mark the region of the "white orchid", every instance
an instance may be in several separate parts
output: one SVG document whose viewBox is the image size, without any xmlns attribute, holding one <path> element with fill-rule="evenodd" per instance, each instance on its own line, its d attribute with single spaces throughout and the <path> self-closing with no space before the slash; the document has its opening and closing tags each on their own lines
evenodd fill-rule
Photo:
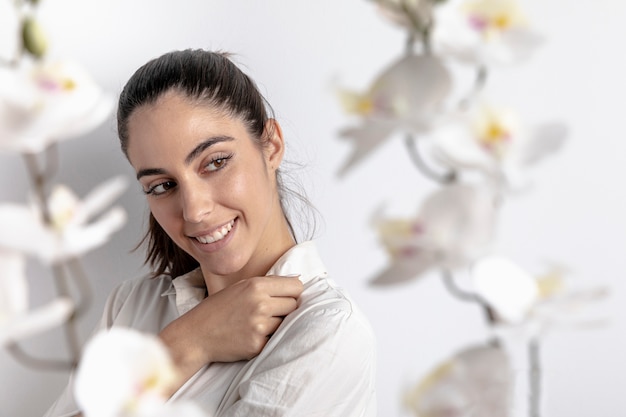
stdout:
<svg viewBox="0 0 626 417">
<path fill-rule="evenodd" d="M 445 163 L 455 168 L 478 170 L 486 174 L 500 186 L 519 188 L 526 182 L 525 170 L 537 163 L 544 157 L 560 149 L 567 135 L 567 128 L 559 123 L 545 123 L 529 127 L 523 127 L 514 111 L 497 107 L 481 102 L 451 118 L 449 123 L 440 127 L 431 135 L 436 155 Z"/>
<path fill-rule="evenodd" d="M 467 64 L 482 66 L 488 66 L 503 64 L 514 64 L 528 58 L 531 54 L 543 41 L 542 37 L 531 28 L 527 19 L 516 0 L 466 0 L 461 2 L 457 1 L 440 8 L 436 16 L 435 32 L 433 36 L 437 49 L 445 55 L 450 55 Z"/>
<path fill-rule="evenodd" d="M 25 274 L 25 259 L 21 254 L 0 249 L 0 347 L 62 324 L 72 314 L 73 306 L 70 300 L 65 298 L 59 298 L 33 310 L 29 310 L 28 284 Z"/>
<path fill-rule="evenodd" d="M 20 16 L 12 1 L 4 0 L 0 0 L 0 61 L 13 61 L 17 54 L 19 36 Z"/>
<path fill-rule="evenodd" d="M 485 253 L 491 243 L 497 212 L 495 196 L 488 190 L 465 184 L 456 184 L 441 188 L 425 200 L 417 216 L 410 219 L 383 219 L 379 214 L 375 221 L 375 225 L 378 229 L 381 242 L 390 256 L 390 265 L 371 281 L 374 285 L 386 285 L 410 280 L 432 268 L 438 266 L 453 269 L 463 266 Z"/>
<path fill-rule="evenodd" d="M 576 291 L 566 288 L 563 268 L 555 267 L 543 275 L 535 277 L 508 259 L 494 256 L 484 258 L 476 262 L 472 269 L 473 285 L 477 294 L 494 310 L 501 324 L 524 327 L 531 337 L 542 336 L 550 330 L 559 327 L 582 326 L 599 322 L 593 320 L 581 319 L 579 314 L 584 307 L 605 297 L 608 293 L 605 288 L 599 287 Z"/>
<path fill-rule="evenodd" d="M 364 94 L 346 91 L 341 91 L 341 98 L 344 106 L 347 111 L 360 117 L 362 122 L 359 126 L 348 128 L 340 132 L 341 136 L 353 144 L 352 154 L 340 170 L 339 174 L 342 175 L 369 154 L 396 130 L 418 133 L 428 131 L 441 115 L 445 101 L 451 89 L 451 78 L 447 69 L 437 57 L 431 56 L 408 55 L 395 62 L 381 74 Z"/>
<path fill-rule="evenodd" d="M 413 31 L 421 31 L 432 23 L 434 2 L 435 4 L 436 0 L 373 0 L 378 6 L 381 13 L 392 22 L 400 26 Z"/>
<path fill-rule="evenodd" d="M 104 121 L 110 114 L 113 107 L 113 98 L 104 93 L 82 67 L 75 63 L 68 62 L 24 61 L 17 67 L 0 68 L 0 151 L 8 151 L 24 153 L 37 153 L 43 151 L 52 143 L 81 135 L 93 129 Z"/>
<path fill-rule="evenodd" d="M 513 375 L 510 363 L 508 358 L 501 348 L 493 346 L 478 346 L 465 349 L 440 365 L 405 395 L 405 406 L 417 417 L 468 417 L 472 416 L 489 417 L 505 417 L 510 415 L 513 386 Z"/>
<path fill-rule="evenodd" d="M 127 180 L 122 177 L 116 177 L 93 189 L 81 202 L 66 186 L 55 186 L 47 203 L 48 221 L 43 218 L 36 206 L 27 206 L 10 203 L 0 204 L 0 247 L 10 248 L 36 256 L 45 262 L 52 263 L 79 256 L 105 243 L 111 235 L 122 227 L 126 220 L 125 211 L 120 207 L 113 207 L 94 221 L 88 222 L 99 214 L 121 195 L 127 186 Z"/>
<path fill-rule="evenodd" d="M 153 417 L 171 415 L 186 417 L 195 417 L 206 416 L 196 405 L 185 403 L 176 403 L 166 404 L 172 389 L 177 383 L 178 375 L 167 349 L 157 337 L 126 328 L 115 327 L 107 331 L 103 331 L 95 335 L 87 344 L 76 375 L 74 390 L 77 403 L 86 417 Z"/>
</svg>

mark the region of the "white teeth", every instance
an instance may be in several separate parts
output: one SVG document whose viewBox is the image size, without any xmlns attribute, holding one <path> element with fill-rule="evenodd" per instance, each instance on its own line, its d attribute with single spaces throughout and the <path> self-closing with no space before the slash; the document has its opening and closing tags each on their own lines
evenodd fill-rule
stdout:
<svg viewBox="0 0 626 417">
<path fill-rule="evenodd" d="M 234 225 L 234 219 L 232 221 L 225 225 L 221 228 L 213 232 L 212 234 L 204 236 L 199 236 L 195 238 L 199 241 L 204 244 L 212 243 L 220 240 L 224 238 L 230 231 Z"/>
</svg>

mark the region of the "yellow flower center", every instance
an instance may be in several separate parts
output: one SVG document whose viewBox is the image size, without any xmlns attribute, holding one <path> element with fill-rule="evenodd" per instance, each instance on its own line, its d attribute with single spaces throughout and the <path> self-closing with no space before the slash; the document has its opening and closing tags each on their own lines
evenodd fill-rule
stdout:
<svg viewBox="0 0 626 417">
<path fill-rule="evenodd" d="M 51 227 L 59 233 L 63 232 L 74 217 L 79 203 L 77 196 L 67 187 L 60 185 L 55 187 L 51 194 L 48 205 L 49 206 Z"/>
<path fill-rule="evenodd" d="M 540 276 L 536 279 L 539 292 L 539 298 L 544 299 L 549 298 L 563 291 L 564 284 L 563 279 L 562 272 L 558 270 L 554 270 L 544 275 Z"/>
<path fill-rule="evenodd" d="M 73 79 L 69 78 L 66 78 L 62 80 L 60 84 L 63 90 L 70 91 L 74 90 L 76 87 L 76 83 Z"/>
<path fill-rule="evenodd" d="M 509 140 L 510 138 L 510 133 L 507 128 L 497 121 L 493 121 L 488 124 L 479 139 L 481 143 L 490 148 L 497 146 Z"/>
<path fill-rule="evenodd" d="M 526 21 L 516 1 L 514 0 L 476 0 L 466 3 L 465 8 L 470 25 L 476 30 L 480 32 L 486 38 L 490 38 L 497 34 L 516 27 L 524 26 Z"/>
</svg>

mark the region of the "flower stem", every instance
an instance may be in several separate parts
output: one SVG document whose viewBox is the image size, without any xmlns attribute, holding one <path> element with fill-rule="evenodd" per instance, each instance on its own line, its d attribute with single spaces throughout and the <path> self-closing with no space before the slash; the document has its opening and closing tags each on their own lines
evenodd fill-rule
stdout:
<svg viewBox="0 0 626 417">
<path fill-rule="evenodd" d="M 30 368 L 42 369 L 54 371 L 68 371 L 73 369 L 74 365 L 72 362 L 64 360 L 42 359 L 34 357 L 26 352 L 16 343 L 11 343 L 4 348 L 11 354 L 16 361 Z"/>
<path fill-rule="evenodd" d="M 38 201 L 38 206 L 43 220 L 46 225 L 50 225 L 52 221 L 47 201 L 46 191 L 47 181 L 57 169 L 57 156 L 55 148 L 51 147 L 46 150 L 46 158 L 45 169 L 41 169 L 36 154 L 23 154 L 33 186 L 34 191 Z M 76 324 L 76 320 L 78 313 L 83 311 L 85 304 L 90 298 L 90 293 L 84 291 L 84 286 L 81 279 L 79 279 L 81 294 L 87 299 L 81 300 L 80 311 L 75 309 L 64 325 L 67 345 L 71 356 L 70 362 L 74 367 L 78 361 L 80 350 L 80 344 Z M 64 264 L 59 262 L 52 265 L 52 271 L 58 295 L 64 297 L 73 298 L 69 289 L 69 278 L 64 268 Z M 42 361 L 31 358 L 33 363 Z M 22 357 L 27 355 L 23 352 Z M 74 269 L 78 270 L 76 266 Z"/>
<path fill-rule="evenodd" d="M 442 174 L 434 171 L 423 159 L 419 150 L 415 137 L 411 134 L 407 134 L 405 138 L 405 143 L 412 161 L 419 171 L 428 178 L 440 184 L 450 184 L 456 182 L 457 178 L 457 172 L 451 169 L 449 171 Z"/>
<path fill-rule="evenodd" d="M 461 100 L 458 105 L 461 110 L 468 108 L 471 103 L 474 99 L 482 90 L 485 86 L 487 81 L 488 75 L 488 70 L 483 64 L 477 67 L 474 83 L 469 94 L 462 99 Z"/>
<path fill-rule="evenodd" d="M 452 295 L 460 300 L 468 302 L 473 302 L 479 304 L 482 308 L 486 315 L 487 321 L 491 324 L 495 323 L 495 316 L 492 309 L 477 295 L 468 291 L 461 289 L 455 282 L 452 271 L 446 268 L 441 268 L 442 276 L 445 287 Z"/>
<path fill-rule="evenodd" d="M 79 301 L 75 308 L 75 314 L 77 318 L 83 315 L 91 304 L 93 296 L 87 275 L 84 270 L 78 258 L 72 257 L 67 262 L 67 266 L 71 273 L 71 275 L 74 279 L 80 295 Z"/>
<path fill-rule="evenodd" d="M 534 338 L 529 341 L 528 351 L 529 357 L 529 417 L 540 417 L 541 383 L 540 347 L 538 339 Z"/>
<path fill-rule="evenodd" d="M 71 358 L 70 360 L 73 366 L 77 365 L 80 352 L 80 344 L 76 324 L 77 312 L 76 308 L 64 324 L 64 329 L 66 338 L 66 342 Z M 62 297 L 73 298 L 71 295 L 68 284 L 69 278 L 65 272 L 61 263 L 52 266 L 53 273 L 57 290 L 57 294 Z"/>
</svg>

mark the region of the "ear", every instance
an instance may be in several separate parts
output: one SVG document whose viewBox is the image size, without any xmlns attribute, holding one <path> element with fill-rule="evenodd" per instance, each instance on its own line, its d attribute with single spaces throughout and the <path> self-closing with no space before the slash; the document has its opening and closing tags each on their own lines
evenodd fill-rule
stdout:
<svg viewBox="0 0 626 417">
<path fill-rule="evenodd" d="M 270 172 L 275 172 L 279 167 L 283 158 L 285 150 L 285 145 L 282 130 L 278 122 L 274 119 L 269 119 L 266 123 L 265 130 L 266 142 L 264 148 L 264 156 L 267 167 Z"/>
</svg>

